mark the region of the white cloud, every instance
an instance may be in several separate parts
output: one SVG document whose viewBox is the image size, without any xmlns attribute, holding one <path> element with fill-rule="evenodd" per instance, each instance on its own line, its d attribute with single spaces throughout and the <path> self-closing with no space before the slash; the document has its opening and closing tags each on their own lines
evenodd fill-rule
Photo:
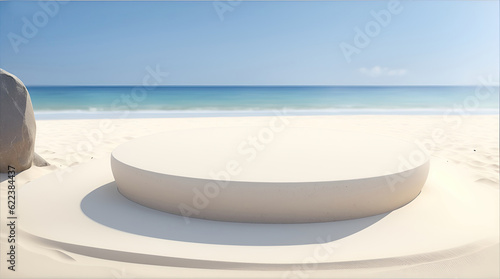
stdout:
<svg viewBox="0 0 500 279">
<path fill-rule="evenodd" d="M 390 69 L 386 67 L 375 66 L 371 68 L 367 68 L 363 67 L 359 69 L 359 72 L 363 74 L 367 75 L 371 77 L 390 76 L 401 76 L 405 75 L 408 71 L 405 69 Z"/>
</svg>

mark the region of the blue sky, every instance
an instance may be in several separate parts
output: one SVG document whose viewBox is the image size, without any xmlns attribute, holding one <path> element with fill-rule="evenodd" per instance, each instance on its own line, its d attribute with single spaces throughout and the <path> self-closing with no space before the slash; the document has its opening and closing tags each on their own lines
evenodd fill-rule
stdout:
<svg viewBox="0 0 500 279">
<path fill-rule="evenodd" d="M 37 2 L 0 2 L 0 67 L 18 76 L 28 85 L 139 85 L 148 73 L 147 67 L 170 73 L 160 81 L 164 85 L 448 85 L 477 84 L 479 76 L 499 76 L 499 1 L 415 1 L 285 2 L 241 2 L 232 7 L 226 1 L 184 2 L 71 2 L 43 7 Z M 377 21 L 373 13 L 391 16 Z M 370 41 L 354 40 L 366 36 Z M 346 46 L 352 52 L 346 56 Z"/>
</svg>

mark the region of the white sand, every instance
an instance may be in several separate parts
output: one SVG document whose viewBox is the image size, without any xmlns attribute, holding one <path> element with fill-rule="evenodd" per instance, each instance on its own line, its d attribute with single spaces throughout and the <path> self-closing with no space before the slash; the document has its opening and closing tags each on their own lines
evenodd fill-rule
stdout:
<svg viewBox="0 0 500 279">
<path fill-rule="evenodd" d="M 477 248 L 465 247 L 466 251 L 439 261 L 430 259 L 417 264 L 408 264 L 402 259 L 393 259 L 391 267 L 336 268 L 332 269 L 310 268 L 291 275 L 285 271 L 226 270 L 198 269 L 144 265 L 112 261 L 94 258 L 59 250 L 53 247 L 42 247 L 28 239 L 19 240 L 17 272 L 8 271 L 6 267 L 6 242 L 7 232 L 5 227 L 6 176 L 1 174 L 1 233 L 0 278 L 80 278 L 207 277 L 225 278 L 244 277 L 325 277 L 458 277 L 500 277 L 498 241 Z M 303 116 L 290 118 L 290 126 L 301 126 L 370 132 L 412 140 L 417 139 L 427 147 L 436 146 L 432 157 L 448 163 L 462 175 L 467 186 L 497 198 L 494 208 L 498 212 L 499 168 L 499 125 L 498 116 L 401 116 Z M 50 167 L 34 167 L 17 175 L 17 185 L 20 189 L 28 182 L 54 171 L 69 173 L 72 167 L 98 158 L 107 158 L 115 147 L 134 138 L 164 131 L 197 127 L 234 126 L 248 125 L 263 126 L 269 122 L 269 117 L 241 117 L 235 118 L 134 119 L 116 120 L 58 120 L 38 121 L 35 151 L 50 163 Z M 423 211 L 421 218 L 430 218 L 435 213 L 444 209 L 436 206 Z M 409 248 L 426 245 L 425 240 L 406 244 Z M 22 197 L 18 197 L 18 206 L 25 208 L 31 205 L 22 203 Z M 442 242 L 451 242 L 456 238 L 451 234 Z M 474 215 L 475 207 L 472 203 L 467 212 Z M 47 216 L 47 224 L 58 221 Z M 429 227 L 428 230 L 435 230 L 439 227 Z M 459 196 L 460 192 L 449 193 Z M 477 234 L 476 230 L 470 231 Z"/>
</svg>

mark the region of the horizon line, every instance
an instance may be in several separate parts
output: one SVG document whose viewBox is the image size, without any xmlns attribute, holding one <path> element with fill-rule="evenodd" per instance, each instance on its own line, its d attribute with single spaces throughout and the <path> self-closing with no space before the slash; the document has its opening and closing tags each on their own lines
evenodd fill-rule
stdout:
<svg viewBox="0 0 500 279">
<path fill-rule="evenodd" d="M 156 87 L 464 87 L 477 86 L 482 84 L 436 84 L 406 85 L 136 85 L 132 84 L 120 85 L 99 85 L 97 84 L 87 85 L 28 85 L 25 84 L 26 87 L 143 87 L 147 88 Z M 499 87 L 500 84 L 491 84 L 488 86 L 494 86 Z"/>
</svg>

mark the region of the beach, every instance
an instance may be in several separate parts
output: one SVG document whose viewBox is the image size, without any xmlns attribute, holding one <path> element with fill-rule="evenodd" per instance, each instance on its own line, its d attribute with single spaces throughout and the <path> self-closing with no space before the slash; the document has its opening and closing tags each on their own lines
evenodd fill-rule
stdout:
<svg viewBox="0 0 500 279">
<path fill-rule="evenodd" d="M 445 131 L 446 139 L 440 145 L 436 145 L 432 156 L 446 159 L 453 163 L 466 168 L 477 178 L 477 182 L 492 186 L 498 186 L 498 115 L 466 116 L 454 115 L 447 118 L 440 115 L 430 116 L 414 116 L 410 115 L 388 116 L 338 116 L 290 116 L 291 125 L 334 129 L 373 132 L 389 136 L 394 135 L 408 139 L 432 139 L 432 131 L 441 130 Z M 269 117 L 236 117 L 232 118 L 218 117 L 211 118 L 175 118 L 153 119 L 109 119 L 51 120 L 37 121 L 38 130 L 35 151 L 51 164 L 50 169 L 63 168 L 87 162 L 93 159 L 107 157 L 120 144 L 136 138 L 166 131 L 204 127 L 252 125 L 257 126 L 265 126 L 269 121 Z M 37 177 L 36 173 L 32 174 L 33 178 Z"/>
<path fill-rule="evenodd" d="M 474 278 L 500 278 L 500 188 L 499 1 L 11 1 L 0 2 L 0 278 Z"/>
<path fill-rule="evenodd" d="M 393 258 L 383 265 L 356 267 L 334 267 L 328 268 L 311 266 L 298 273 L 292 273 L 286 268 L 278 270 L 262 267 L 238 270 L 227 268 L 208 269 L 151 265 L 100 259 L 74 253 L 55 247 L 43 246 L 27 237 L 19 241 L 17 272 L 10 272 L 4 268 L 0 269 L 2 277 L 15 278 L 38 278 L 42 273 L 44 277 L 99 278 L 194 277 L 230 278 L 235 277 L 259 278 L 280 277 L 284 278 L 381 277 L 431 277 L 494 278 L 499 276 L 498 212 L 499 174 L 499 115 L 454 115 L 375 115 L 286 116 L 291 126 L 371 133 L 416 142 L 431 154 L 431 166 L 434 161 L 444 164 L 460 175 L 464 186 L 476 189 L 490 199 L 491 212 L 484 214 L 472 204 L 466 211 L 482 220 L 491 220 L 493 229 L 496 221 L 496 231 L 490 231 L 484 235 L 497 235 L 496 239 L 471 244 L 461 250 L 449 250 L 447 255 L 433 256 L 417 261 Z M 44 120 L 37 121 L 37 132 L 35 152 L 52 165 L 45 167 L 35 166 L 16 175 L 17 188 L 21 189 L 29 182 L 38 180 L 44 175 L 55 172 L 70 173 L 74 167 L 91 164 L 93 160 L 108 160 L 112 151 L 121 144 L 136 138 L 167 131 L 198 128 L 245 126 L 267 126 L 272 116 L 264 117 L 225 117 L 185 118 Z M 436 204 L 422 212 L 420 218 L 425 219 L 443 210 Z M 2 201 L 6 200 L 6 177 L 2 174 Z M 7 231 L 2 227 L 2 251 L 6 251 Z M 38 210 L 25 203 L 19 195 L 19 204 L 26 210 Z M 405 244 L 408 251 L 425 244 L 417 242 Z M 444 244 L 453 242 L 453 235 L 439 240 Z M 276 253 L 287 248 L 279 245 L 272 248 Z M 439 226 L 425 228 L 429 230 L 440 230 Z M 362 247 L 358 247 L 360 256 L 365 252 Z M 47 224 L 56 221 L 47 216 Z M 2 221 L 7 216 L 2 207 Z M 2 264 L 6 261 L 6 255 L 2 253 Z M 471 235 L 476 230 L 471 227 Z M 399 209 L 390 214 L 396 215 Z M 19 219 L 22 228 L 22 215 Z M 99 176 L 99 172 L 92 175 Z M 447 183 L 445 178 L 442 183 Z"/>
</svg>

